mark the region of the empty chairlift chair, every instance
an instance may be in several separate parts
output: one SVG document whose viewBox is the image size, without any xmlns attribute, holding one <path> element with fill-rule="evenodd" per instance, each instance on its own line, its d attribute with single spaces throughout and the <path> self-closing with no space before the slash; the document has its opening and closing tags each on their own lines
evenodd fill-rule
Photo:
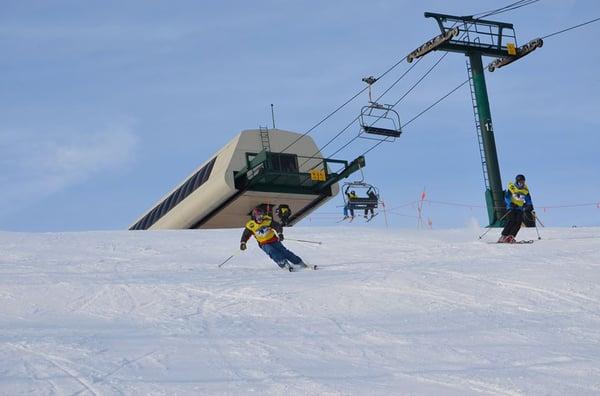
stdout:
<svg viewBox="0 0 600 396">
<path fill-rule="evenodd" d="M 384 139 L 376 138 L 376 140 L 382 140 L 393 141 L 402 134 L 399 114 L 394 110 L 392 105 L 386 104 L 380 104 L 372 100 L 371 93 L 371 86 L 378 80 L 372 76 L 361 79 L 368 84 L 369 92 L 369 104 L 362 107 L 359 117 L 359 121 L 362 132 L 372 135 L 384 136 Z"/>
<path fill-rule="evenodd" d="M 387 137 L 396 138 L 402 134 L 399 114 L 394 110 L 393 110 L 391 105 L 379 104 L 371 101 L 370 104 L 362 108 L 359 120 L 361 128 L 365 133 Z"/>
</svg>

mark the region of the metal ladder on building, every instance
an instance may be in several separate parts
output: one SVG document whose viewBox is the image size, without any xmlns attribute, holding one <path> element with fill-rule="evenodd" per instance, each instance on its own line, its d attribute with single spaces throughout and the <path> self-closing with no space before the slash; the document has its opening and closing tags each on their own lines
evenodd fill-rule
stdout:
<svg viewBox="0 0 600 396">
<path fill-rule="evenodd" d="M 477 133 L 478 143 L 480 154 L 485 185 L 486 189 L 490 189 L 489 177 L 488 176 L 487 163 L 485 155 L 485 151 L 483 141 L 480 119 L 477 104 L 474 82 L 472 76 L 472 70 L 471 65 L 467 57 L 466 63 L 468 74 L 471 97 L 476 129 Z"/>
<path fill-rule="evenodd" d="M 270 147 L 269 132 L 268 128 L 260 126 L 259 128 L 260 132 L 260 137 L 261 143 L 263 150 L 270 152 L 271 151 Z"/>
</svg>

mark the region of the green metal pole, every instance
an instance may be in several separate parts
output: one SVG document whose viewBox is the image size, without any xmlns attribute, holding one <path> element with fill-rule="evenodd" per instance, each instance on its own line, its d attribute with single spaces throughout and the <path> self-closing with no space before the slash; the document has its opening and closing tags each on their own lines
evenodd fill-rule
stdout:
<svg viewBox="0 0 600 396">
<path fill-rule="evenodd" d="M 484 152 L 489 183 L 489 189 L 486 193 L 486 200 L 488 209 L 489 227 L 498 227 L 502 225 L 500 220 L 504 213 L 504 204 L 502 184 L 492 123 L 491 114 L 482 61 L 482 57 L 479 53 L 473 52 L 468 53 L 471 66 L 472 77 L 474 84 L 476 103 L 479 115 L 480 131 L 484 148 Z"/>
</svg>

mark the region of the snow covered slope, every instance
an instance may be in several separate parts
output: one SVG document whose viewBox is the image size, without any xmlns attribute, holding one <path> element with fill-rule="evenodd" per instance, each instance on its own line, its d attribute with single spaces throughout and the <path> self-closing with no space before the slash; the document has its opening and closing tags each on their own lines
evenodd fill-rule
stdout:
<svg viewBox="0 0 600 396">
<path fill-rule="evenodd" d="M 34 394 L 162 394 L 379 395 L 421 394 L 440 395 L 498 394 L 588 395 L 600 394 L 600 229 L 541 229 L 543 239 L 531 245 L 495 245 L 476 240 L 481 229 L 441 231 L 390 231 L 361 228 L 292 228 L 285 233 L 288 238 L 323 240 L 323 246 L 286 241 L 286 245 L 307 261 L 322 266 L 319 271 L 286 272 L 279 269 L 253 244 L 222 267 L 216 266 L 238 248 L 240 231 L 101 232 L 34 234 L 0 233 L 0 395 Z M 535 230 L 524 230 L 522 237 L 536 239 Z M 497 238 L 498 230 L 491 231 L 488 240 Z"/>
</svg>

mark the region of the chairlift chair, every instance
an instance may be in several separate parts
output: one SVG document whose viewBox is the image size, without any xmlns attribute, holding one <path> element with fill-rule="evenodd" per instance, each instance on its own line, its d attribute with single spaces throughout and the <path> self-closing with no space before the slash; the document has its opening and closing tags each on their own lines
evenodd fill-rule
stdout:
<svg viewBox="0 0 600 396">
<path fill-rule="evenodd" d="M 401 135 L 401 126 L 399 114 L 394 110 L 392 105 L 386 104 L 380 104 L 372 100 L 371 86 L 379 79 L 372 76 L 362 78 L 362 81 L 368 84 L 369 104 L 362 107 L 359 120 L 361 131 L 371 135 L 383 136 L 386 138 L 377 140 L 387 140 L 391 137 L 392 141 Z"/>
<path fill-rule="evenodd" d="M 369 102 L 369 105 L 363 106 L 359 117 L 359 121 L 361 128 L 365 133 L 382 136 L 388 138 L 390 137 L 394 139 L 399 137 L 402 133 L 399 114 L 393 109 L 391 105 L 381 104 L 374 102 Z"/>
<path fill-rule="evenodd" d="M 355 210 L 368 209 L 370 208 L 377 209 L 379 201 L 379 191 L 377 187 L 363 181 L 356 181 L 344 183 L 342 187 L 344 203 L 347 207 Z M 357 198 L 349 200 L 346 193 L 353 190 L 357 191 Z M 372 191 L 377 198 L 375 200 L 367 195 Z"/>
</svg>

